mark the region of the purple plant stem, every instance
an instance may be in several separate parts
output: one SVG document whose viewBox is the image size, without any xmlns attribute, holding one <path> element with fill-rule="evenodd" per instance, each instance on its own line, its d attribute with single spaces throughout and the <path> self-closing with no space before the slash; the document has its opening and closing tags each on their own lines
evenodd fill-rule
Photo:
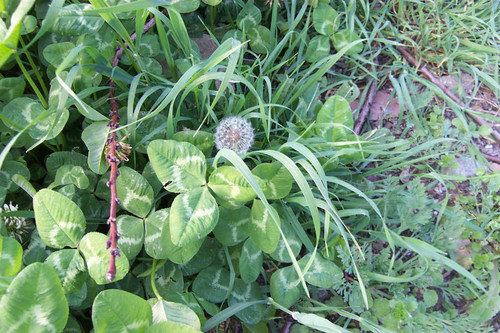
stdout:
<svg viewBox="0 0 500 333">
<path fill-rule="evenodd" d="M 109 97 L 111 106 L 111 110 L 109 115 L 111 119 L 108 125 L 111 131 L 107 140 L 108 152 L 106 158 L 111 169 L 109 180 L 107 184 L 110 189 L 111 194 L 110 211 L 108 222 L 110 229 L 109 237 L 106 243 L 106 249 L 110 249 L 110 260 L 106 277 L 107 281 L 113 281 L 116 274 L 116 258 L 121 256 L 117 244 L 120 235 L 118 232 L 116 221 L 116 208 L 120 203 L 117 195 L 116 184 L 116 180 L 119 174 L 118 167 L 119 160 L 116 155 L 117 149 L 119 149 L 118 138 L 116 131 L 119 127 L 119 118 L 118 114 L 119 102 L 115 97 L 115 90 L 116 84 L 111 77 L 108 79 L 109 91 Z M 124 50 L 121 46 L 116 48 L 115 55 L 111 63 L 112 68 L 117 67 Z M 155 18 L 150 18 L 143 27 L 143 33 L 149 31 L 156 23 Z M 129 37 L 133 42 L 136 38 L 136 34 L 134 33 Z M 166 14 L 165 9 L 162 13 Z"/>
</svg>

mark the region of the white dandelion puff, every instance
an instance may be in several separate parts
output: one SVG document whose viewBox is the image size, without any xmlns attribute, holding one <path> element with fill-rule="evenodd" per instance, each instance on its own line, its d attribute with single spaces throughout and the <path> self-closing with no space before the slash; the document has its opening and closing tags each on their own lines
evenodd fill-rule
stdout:
<svg viewBox="0 0 500 333">
<path fill-rule="evenodd" d="M 246 154 L 254 142 L 254 131 L 249 121 L 240 117 L 231 116 L 221 121 L 217 127 L 215 133 L 215 144 L 217 149 L 227 148 L 239 154 Z"/>
</svg>

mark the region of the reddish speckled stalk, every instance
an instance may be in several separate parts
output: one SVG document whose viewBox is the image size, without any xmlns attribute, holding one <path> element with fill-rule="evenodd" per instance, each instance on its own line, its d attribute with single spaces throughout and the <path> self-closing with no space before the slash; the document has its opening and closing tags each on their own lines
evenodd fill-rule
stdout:
<svg viewBox="0 0 500 333">
<path fill-rule="evenodd" d="M 120 236 L 117 229 L 116 218 L 116 207 L 121 203 L 117 197 L 116 184 L 116 180 L 119 175 L 118 166 L 119 160 L 117 157 L 117 151 L 120 147 L 118 143 L 118 136 L 116 131 L 119 127 L 119 118 L 118 114 L 119 102 L 115 97 L 115 90 L 116 84 L 110 77 L 107 84 L 110 86 L 109 95 L 111 110 L 109 116 L 111 119 L 108 125 L 111 131 L 106 143 L 108 148 L 106 158 L 111 169 L 110 173 L 110 177 L 107 185 L 110 189 L 111 194 L 110 213 L 108 223 L 110 226 L 110 234 L 106 244 L 106 249 L 110 249 L 110 260 L 107 273 L 105 278 L 110 282 L 114 280 L 116 273 L 116 258 L 121 256 L 117 246 L 117 242 Z M 113 68 L 117 66 L 124 51 L 122 47 L 117 47 L 111 66 Z M 144 24 L 143 33 L 145 33 L 155 25 L 155 19 L 152 18 Z M 135 33 L 130 37 L 133 42 L 137 38 Z M 161 12 L 166 14 L 165 10 Z"/>
</svg>

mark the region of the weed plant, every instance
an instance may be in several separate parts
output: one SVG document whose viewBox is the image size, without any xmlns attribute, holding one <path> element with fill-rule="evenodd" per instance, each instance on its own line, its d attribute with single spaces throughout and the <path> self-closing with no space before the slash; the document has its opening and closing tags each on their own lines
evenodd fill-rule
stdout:
<svg viewBox="0 0 500 333">
<path fill-rule="evenodd" d="M 203 331 L 266 332 L 492 332 L 498 328 L 499 294 L 499 178 L 485 159 L 463 192 L 457 182 L 466 178 L 443 173 L 446 167 L 454 167 L 458 154 L 480 155 L 473 139 L 490 137 L 491 128 L 474 126 L 464 116 L 473 109 L 457 105 L 405 63 L 395 46 L 408 45 L 419 60 L 431 62 L 438 73 L 471 74 L 476 84 L 472 99 L 482 84 L 499 97 L 498 1 L 323 1 L 159 0 L 19 1 L 0 1 L 0 205 L 0 330 L 7 332 L 85 332 L 196 332 Z M 391 85 L 401 108 L 398 125 L 407 124 L 397 138 L 387 129 L 365 125 L 360 136 L 352 130 L 360 108 L 350 108 L 357 99 L 361 106 L 368 97 L 364 84 L 374 78 L 378 89 Z M 205 60 L 193 37 L 208 35 L 217 47 Z M 119 253 L 110 253 L 107 233 L 116 216 Z M 116 98 L 119 123 L 107 116 Z M 118 163 L 118 173 L 109 174 L 112 163 Z M 488 114 L 485 119 L 498 122 L 498 115 Z M 450 109 L 454 119 L 444 118 Z M 118 197 L 110 202 L 110 191 Z M 112 81 L 114 96 L 109 96 Z"/>
</svg>

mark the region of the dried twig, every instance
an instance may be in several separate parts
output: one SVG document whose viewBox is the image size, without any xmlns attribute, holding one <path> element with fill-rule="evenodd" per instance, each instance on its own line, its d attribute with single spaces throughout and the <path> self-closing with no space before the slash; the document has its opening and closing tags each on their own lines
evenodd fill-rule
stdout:
<svg viewBox="0 0 500 333">
<path fill-rule="evenodd" d="M 373 78 L 368 82 L 368 86 L 364 89 L 369 89 L 366 101 L 361 110 L 356 121 L 354 128 L 354 133 L 358 135 L 359 135 L 364 123 L 365 123 L 368 113 L 373 102 L 376 94 L 376 90 L 377 84 Z"/>
<path fill-rule="evenodd" d="M 110 234 L 106 244 L 106 249 L 110 249 L 110 260 L 107 273 L 105 278 L 110 282 L 114 280 L 116 272 L 116 258 L 121 256 L 117 246 L 117 242 L 120 236 L 117 229 L 116 218 L 116 208 L 120 203 L 117 195 L 116 184 L 116 180 L 119 175 L 118 164 L 120 161 L 127 160 L 127 156 L 130 151 L 130 148 L 118 141 L 117 129 L 119 128 L 119 118 L 118 114 L 119 102 L 115 97 L 115 90 L 116 84 L 111 77 L 108 79 L 109 91 L 109 97 L 111 106 L 111 110 L 109 115 L 111 119 L 108 124 L 110 128 L 111 132 L 106 142 L 106 150 L 107 152 L 106 159 L 111 168 L 109 181 L 107 183 L 111 193 L 110 214 L 107 222 L 110 226 Z M 111 63 L 111 67 L 114 68 L 118 65 L 124 50 L 122 46 L 116 48 L 115 55 Z M 156 22 L 153 17 L 144 24 L 143 33 L 145 33 L 153 27 Z M 130 37 L 133 42 L 136 38 L 136 35 L 134 32 Z"/>
<path fill-rule="evenodd" d="M 433 83 L 437 86 L 447 95 L 455 102 L 461 106 L 461 107 L 466 108 L 466 105 L 448 88 L 439 80 L 435 77 L 433 73 L 424 66 L 419 64 L 419 62 L 410 54 L 406 48 L 402 46 L 398 46 L 397 48 L 399 52 L 403 55 L 405 59 L 418 69 Z M 495 137 L 496 141 L 500 143 L 500 133 L 493 127 L 481 117 L 471 113 L 467 112 L 466 114 L 474 121 L 480 126 L 485 125 L 489 125 L 492 129 L 492 135 Z"/>
<path fill-rule="evenodd" d="M 489 155 L 483 153 L 483 155 L 488 161 L 493 162 L 499 164 L 500 164 L 500 157 L 493 156 Z"/>
</svg>

